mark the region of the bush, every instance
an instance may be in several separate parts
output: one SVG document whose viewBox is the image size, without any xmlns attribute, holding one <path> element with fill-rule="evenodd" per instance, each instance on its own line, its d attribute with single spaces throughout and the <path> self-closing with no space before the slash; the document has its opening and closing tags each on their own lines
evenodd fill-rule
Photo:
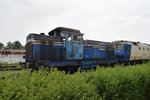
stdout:
<svg viewBox="0 0 150 100">
<path fill-rule="evenodd" d="M 0 99 L 30 99 L 35 100 L 40 99 L 61 100 L 80 100 L 78 99 L 85 100 L 150 100 L 150 63 L 147 63 L 147 64 L 131 66 L 127 67 L 117 66 L 114 68 L 99 68 L 98 67 L 96 71 L 89 70 L 91 71 L 83 72 L 78 72 L 74 74 L 65 74 L 65 72 L 60 72 L 53 68 L 50 72 L 42 69 L 40 71 L 36 71 L 32 72 L 29 70 L 25 70 L 20 73 L 19 73 L 8 75 L 1 76 L 0 83 Z"/>
</svg>

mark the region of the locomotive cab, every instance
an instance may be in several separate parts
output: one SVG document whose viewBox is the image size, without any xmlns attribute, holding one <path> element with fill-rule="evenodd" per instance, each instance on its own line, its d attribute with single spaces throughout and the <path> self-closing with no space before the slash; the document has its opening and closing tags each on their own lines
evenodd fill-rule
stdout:
<svg viewBox="0 0 150 100">
<path fill-rule="evenodd" d="M 58 37 L 62 38 L 63 42 L 64 50 L 63 52 L 65 60 L 79 60 L 83 59 L 83 34 L 81 34 L 81 32 L 79 30 L 67 28 L 61 27 L 57 27 L 59 28 L 56 28 L 48 33 L 50 36 L 60 36 Z"/>
<path fill-rule="evenodd" d="M 115 46 L 115 57 L 122 61 L 125 61 L 126 62 L 130 61 L 131 47 L 131 45 L 126 43 L 123 42 L 125 41 L 116 41 L 114 42 Z"/>
</svg>

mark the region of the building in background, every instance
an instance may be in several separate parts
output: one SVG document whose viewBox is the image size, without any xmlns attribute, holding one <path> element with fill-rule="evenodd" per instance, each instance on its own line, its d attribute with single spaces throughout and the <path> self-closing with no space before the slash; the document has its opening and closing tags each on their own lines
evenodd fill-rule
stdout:
<svg viewBox="0 0 150 100">
<path fill-rule="evenodd" d="M 25 56 L 26 51 L 25 50 L 17 49 L 0 49 L 0 62 L 9 63 L 15 63 L 24 62 L 25 60 L 24 61 L 23 56 Z"/>
</svg>

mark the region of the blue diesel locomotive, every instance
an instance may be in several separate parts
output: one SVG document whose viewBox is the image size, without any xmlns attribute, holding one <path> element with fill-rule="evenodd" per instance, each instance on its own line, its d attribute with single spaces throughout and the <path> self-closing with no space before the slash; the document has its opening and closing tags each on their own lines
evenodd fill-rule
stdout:
<svg viewBox="0 0 150 100">
<path fill-rule="evenodd" d="M 114 64 L 120 62 L 128 62 L 132 59 L 130 59 L 131 51 L 132 44 L 119 42 L 115 42 L 111 43 L 112 42 L 106 42 L 90 40 L 84 40 L 83 38 L 83 34 L 79 30 L 62 27 L 58 27 L 51 31 L 47 35 L 43 34 L 45 33 L 37 34 L 32 33 L 27 36 L 26 51 L 26 55 L 25 59 L 28 66 L 35 66 L 33 67 L 37 68 L 40 66 L 45 66 L 50 68 L 52 67 L 56 67 L 62 69 L 76 70 L 78 67 L 85 68 L 94 68 L 99 65 L 112 64 Z"/>
</svg>

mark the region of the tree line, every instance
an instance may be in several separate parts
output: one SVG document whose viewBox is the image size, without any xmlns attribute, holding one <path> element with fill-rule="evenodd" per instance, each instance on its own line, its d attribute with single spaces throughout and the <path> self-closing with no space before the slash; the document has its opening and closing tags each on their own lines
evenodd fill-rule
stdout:
<svg viewBox="0 0 150 100">
<path fill-rule="evenodd" d="M 0 42 L 0 49 L 25 49 L 25 46 L 20 43 L 22 42 L 18 41 L 11 42 L 10 41 L 6 43 L 8 44 L 4 45 L 4 44 Z"/>
</svg>

